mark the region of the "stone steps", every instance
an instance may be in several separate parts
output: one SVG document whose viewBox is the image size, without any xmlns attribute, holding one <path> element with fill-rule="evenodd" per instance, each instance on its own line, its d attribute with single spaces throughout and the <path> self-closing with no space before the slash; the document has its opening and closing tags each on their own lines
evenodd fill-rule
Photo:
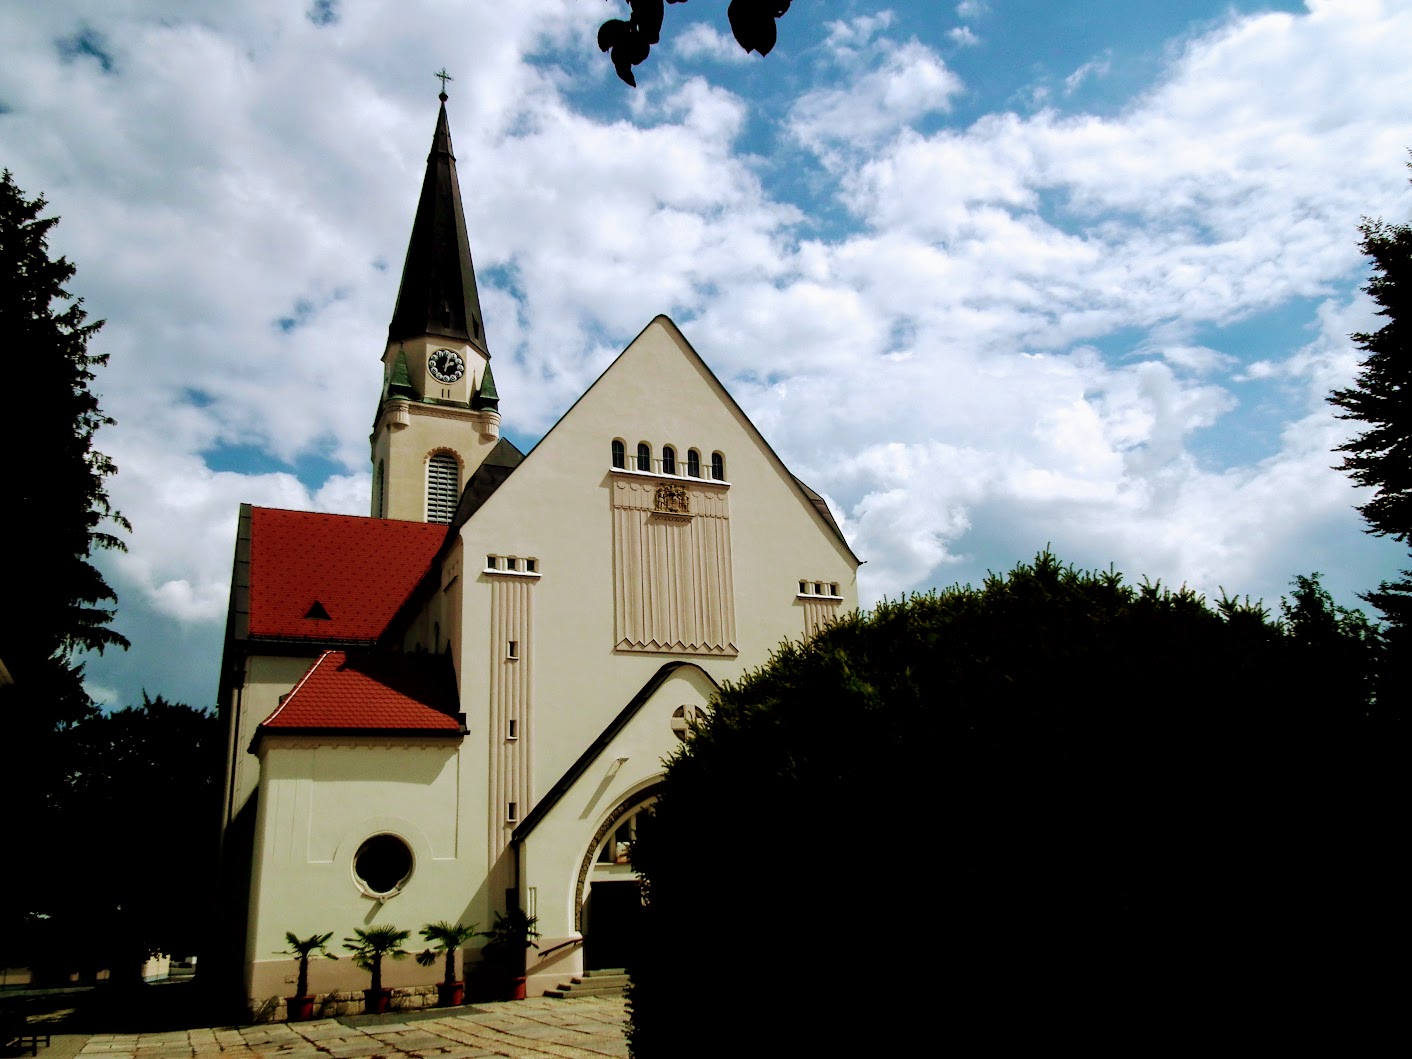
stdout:
<svg viewBox="0 0 1412 1059">
<path fill-rule="evenodd" d="M 559 986 L 543 995 L 547 997 L 562 998 L 621 995 L 630 980 L 623 969 L 603 969 L 584 972 L 583 976 L 575 976 L 569 984 Z"/>
</svg>

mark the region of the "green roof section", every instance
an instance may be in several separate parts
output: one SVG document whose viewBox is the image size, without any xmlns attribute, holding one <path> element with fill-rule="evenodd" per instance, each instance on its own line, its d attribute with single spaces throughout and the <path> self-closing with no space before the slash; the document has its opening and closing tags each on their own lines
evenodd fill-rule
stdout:
<svg viewBox="0 0 1412 1059">
<path fill-rule="evenodd" d="M 487 361 L 481 383 L 470 406 L 476 410 L 498 410 L 498 404 L 499 396 L 495 384 L 491 367 Z"/>
<path fill-rule="evenodd" d="M 410 374 L 405 350 L 399 348 L 398 356 L 388 383 L 385 397 L 416 397 L 415 392 L 410 380 Z"/>
</svg>

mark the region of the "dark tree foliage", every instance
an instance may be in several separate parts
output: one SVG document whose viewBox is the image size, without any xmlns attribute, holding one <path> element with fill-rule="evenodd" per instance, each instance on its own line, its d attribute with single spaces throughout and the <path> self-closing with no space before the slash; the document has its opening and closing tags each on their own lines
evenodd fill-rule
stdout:
<svg viewBox="0 0 1412 1059">
<path fill-rule="evenodd" d="M 641 64 L 649 55 L 651 46 L 659 42 L 664 18 L 664 3 L 683 3 L 687 0 L 626 0 L 630 9 L 630 18 L 608 20 L 600 27 L 597 40 L 601 51 L 607 52 L 619 77 L 629 86 L 637 87 L 632 67 Z M 773 48 L 777 39 L 777 20 L 788 11 L 792 0 L 730 0 L 727 13 L 734 37 L 746 52 L 754 51 L 766 56 Z"/>
<path fill-rule="evenodd" d="M 0 684 L 0 710 L 11 767 L 6 833 L 11 863 L 44 864 L 37 852 L 63 841 L 57 814 L 71 755 L 73 727 L 95 716 L 73 653 L 128 644 L 110 625 L 114 593 L 91 562 L 97 550 L 124 546 L 109 529 L 128 525 L 109 503 L 104 481 L 116 468 L 93 444 L 96 430 L 109 422 L 89 386 L 106 356 L 89 354 L 87 346 L 102 322 L 87 323 L 80 299 L 71 298 L 66 286 L 76 270 L 65 258 L 50 258 L 46 241 L 58 218 L 42 217 L 44 198 L 28 199 L 6 170 L 0 177 L 0 331 L 7 354 L 8 395 L 23 415 L 11 443 L 0 449 L 0 551 L 9 567 L 9 583 L 0 612 L 0 657 L 13 682 Z M 41 910 L 36 902 L 49 892 L 49 875 L 42 866 L 5 873 L 0 891 L 0 946 L 14 945 Z"/>
<path fill-rule="evenodd" d="M 639 828 L 632 861 L 645 878 L 649 938 L 632 965 L 630 1045 L 634 1056 L 887 1054 L 916 1035 L 903 1013 L 927 1009 L 928 1031 L 959 1042 L 981 1031 L 989 1051 L 1014 1038 L 1102 1040 L 1143 1024 L 1145 1037 L 1247 1015 L 1278 987 L 1362 981 L 1366 967 L 1339 946 L 1389 925 L 1379 917 L 1407 880 L 1386 827 L 1401 764 L 1383 770 L 1364 750 L 1379 747 L 1383 730 L 1369 713 L 1368 680 L 1380 657 L 1380 638 L 1360 615 L 1335 609 L 1315 578 L 1301 579 L 1279 622 L 1257 605 L 1226 599 L 1213 608 L 1191 592 L 1128 584 L 1115 572 L 1079 573 L 1047 554 L 983 584 L 882 604 L 868 615 L 847 617 L 804 644 L 783 644 L 767 665 L 723 689 L 706 722 L 668 763 L 659 803 Z M 708 982 L 738 998 L 723 1006 L 683 1000 Z"/>
<path fill-rule="evenodd" d="M 46 728 L 71 724 L 86 716 L 90 704 L 79 683 L 80 672 L 70 664 L 72 652 L 128 645 L 125 639 L 109 627 L 115 595 L 91 561 L 95 550 L 124 546 L 105 525 L 129 526 L 110 506 L 104 480 L 116 467 L 93 445 L 95 431 L 112 421 L 104 415 L 89 385 L 107 355 L 91 355 L 86 347 L 103 323 L 87 323 L 80 299 L 72 299 L 65 287 L 76 271 L 65 258 L 50 259 L 46 239 L 59 219 L 41 217 L 45 199 L 27 199 L 6 170 L 0 178 L 0 331 L 10 352 L 9 374 L 13 396 L 28 408 L 21 442 L 0 448 L 0 470 L 5 507 L 0 516 L 0 551 L 16 569 L 32 571 L 43 587 L 0 609 L 0 655 L 15 681 L 3 694 L 24 700 L 13 707 Z"/>
<path fill-rule="evenodd" d="M 1335 391 L 1328 400 L 1343 410 L 1339 417 L 1367 424 L 1369 428 L 1337 450 L 1348 454 L 1340 466 L 1359 484 L 1376 489 L 1371 500 L 1358 508 L 1369 525 L 1368 532 L 1412 543 L 1412 226 L 1365 220 L 1361 227 L 1361 251 L 1373 260 L 1373 276 L 1364 290 L 1374 299 L 1387 323 L 1376 332 L 1353 334 L 1353 340 L 1367 354 L 1354 387 Z M 1384 584 L 1364 597 L 1398 627 L 1412 630 L 1412 572 L 1405 572 L 1401 581 Z"/>
<path fill-rule="evenodd" d="M 88 974 L 105 967 L 117 978 L 132 976 L 149 953 L 160 951 L 179 956 L 202 952 L 212 928 L 202 880 L 214 877 L 216 849 L 212 819 L 223 746 L 221 727 L 214 712 L 145 696 L 142 705 L 90 717 L 73 728 L 55 830 L 34 868 L 45 884 L 31 911 L 41 913 L 36 969 L 49 980 L 76 970 Z"/>
</svg>

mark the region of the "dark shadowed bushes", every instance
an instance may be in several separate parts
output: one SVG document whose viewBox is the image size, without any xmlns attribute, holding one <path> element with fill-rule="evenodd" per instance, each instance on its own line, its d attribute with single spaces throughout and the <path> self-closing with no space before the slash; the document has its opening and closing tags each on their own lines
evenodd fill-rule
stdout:
<svg viewBox="0 0 1412 1059">
<path fill-rule="evenodd" d="M 783 645 L 766 666 L 724 689 L 708 721 L 669 763 L 660 803 L 639 832 L 632 859 L 647 881 L 652 944 L 633 968 L 631 1046 L 638 1057 L 744 1054 L 863 1054 L 911 1031 L 903 1014 L 921 1009 L 959 1038 L 1054 1037 L 1063 1026 L 1109 1036 L 1132 1024 L 1195 1026 L 1329 979 L 1332 959 L 1347 983 L 1351 956 L 1378 921 L 1395 875 L 1386 829 L 1394 780 L 1377 755 L 1395 740 L 1370 713 L 1369 688 L 1381 641 L 1360 615 L 1336 608 L 1314 579 L 1303 579 L 1280 621 L 1256 605 L 1229 600 L 1212 607 L 1193 594 L 1065 567 L 1048 553 L 984 584 L 879 605 L 871 614 L 846 618 L 806 644 Z"/>
</svg>

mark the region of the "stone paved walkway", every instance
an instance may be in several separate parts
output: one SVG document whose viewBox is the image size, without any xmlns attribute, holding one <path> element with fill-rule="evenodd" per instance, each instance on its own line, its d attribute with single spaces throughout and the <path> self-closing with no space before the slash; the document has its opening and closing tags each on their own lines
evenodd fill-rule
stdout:
<svg viewBox="0 0 1412 1059">
<path fill-rule="evenodd" d="M 620 997 L 590 997 L 564 1000 L 540 998 L 501 1004 L 486 1004 L 458 1009 L 456 1014 L 402 1019 L 395 1016 L 362 1017 L 142 1034 L 93 1035 L 79 1053 L 79 1059 L 359 1059 L 371 1056 L 420 1059 L 472 1059 L 476 1057 L 515 1057 L 519 1059 L 591 1059 L 627 1056 L 625 1003 Z"/>
</svg>

